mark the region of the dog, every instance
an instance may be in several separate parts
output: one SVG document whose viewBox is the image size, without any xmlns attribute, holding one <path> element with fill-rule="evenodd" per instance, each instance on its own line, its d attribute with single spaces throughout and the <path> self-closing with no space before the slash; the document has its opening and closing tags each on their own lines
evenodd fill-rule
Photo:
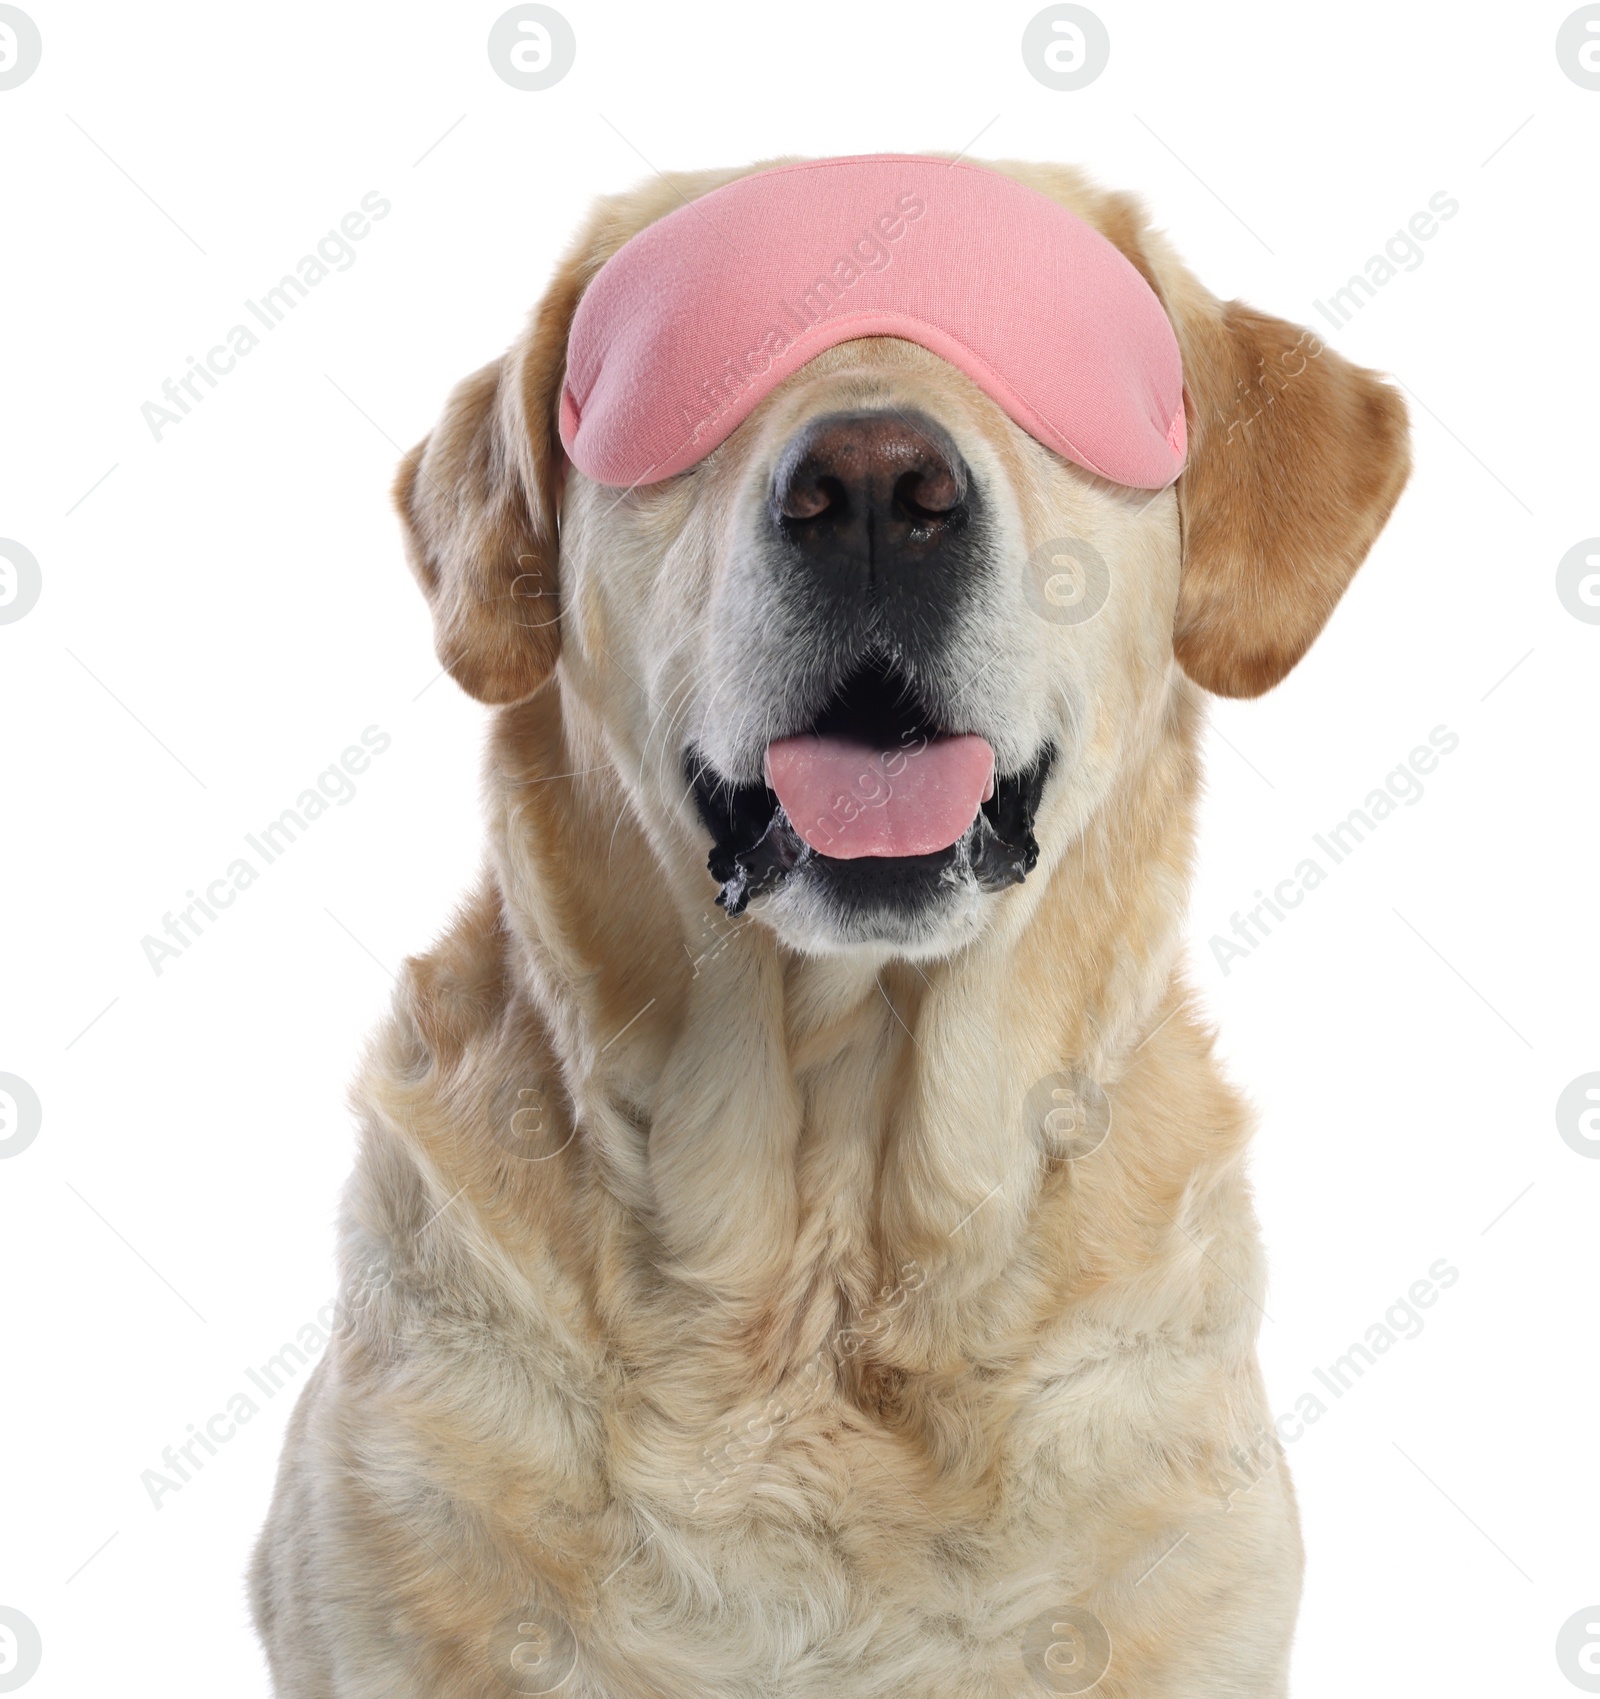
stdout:
<svg viewBox="0 0 1600 1699">
<path fill-rule="evenodd" d="M 576 1699 L 979 1699 L 1092 1691 L 1102 1699 L 1242 1699 L 1284 1694 L 1303 1561 L 1296 1509 L 1254 1356 L 1265 1270 L 1244 1167 L 1251 1125 L 1183 975 L 1204 695 L 1258 696 L 1305 655 L 1391 512 L 1409 472 L 1407 413 L 1395 389 L 1293 325 L 1208 293 L 1131 199 L 1063 166 L 967 164 L 1072 214 L 1158 302 L 1181 356 L 1182 412 L 1165 438 L 1182 474 L 1130 489 L 1047 445 L 954 359 L 911 337 L 870 330 L 836 339 L 739 403 L 709 451 L 664 479 L 590 478 L 567 450 L 575 316 L 629 240 L 789 161 L 660 179 L 600 202 L 512 350 L 462 383 L 399 473 L 395 499 L 444 667 L 492 716 L 485 871 L 435 947 L 409 961 L 355 1088 L 361 1151 L 341 1209 L 339 1326 L 295 1410 L 251 1576 L 252 1607 L 282 1699 L 471 1699 L 558 1692 Z M 874 749 L 878 776 L 808 824 L 792 805 L 839 776 L 806 768 L 807 750 Z"/>
</svg>

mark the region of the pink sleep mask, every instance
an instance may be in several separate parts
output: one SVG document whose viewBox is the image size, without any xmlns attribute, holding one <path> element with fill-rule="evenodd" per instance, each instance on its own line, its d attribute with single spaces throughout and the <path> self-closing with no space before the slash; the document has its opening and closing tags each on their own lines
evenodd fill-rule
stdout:
<svg viewBox="0 0 1600 1699">
<path fill-rule="evenodd" d="M 560 437 L 574 466 L 598 483 L 630 487 L 664 480 L 696 464 L 728 437 L 772 389 L 819 353 L 851 338 L 890 335 L 920 344 L 964 371 L 1029 434 L 1064 458 L 1120 485 L 1164 489 L 1182 470 L 1186 446 L 1180 355 L 1172 327 L 1149 284 L 1109 240 L 1049 197 L 989 168 L 924 156 L 880 155 L 832 159 L 780 167 L 736 180 L 672 211 L 628 240 L 602 267 L 583 296 L 572 323 L 560 410 Z"/>
</svg>

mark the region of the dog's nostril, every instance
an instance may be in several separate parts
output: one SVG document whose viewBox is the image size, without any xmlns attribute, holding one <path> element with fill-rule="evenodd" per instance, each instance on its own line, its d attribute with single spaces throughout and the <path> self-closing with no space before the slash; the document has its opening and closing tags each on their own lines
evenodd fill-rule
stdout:
<svg viewBox="0 0 1600 1699">
<path fill-rule="evenodd" d="M 930 419 L 889 410 L 829 415 L 808 422 L 789 443 L 774 470 L 772 492 L 773 512 L 780 525 L 824 521 L 833 548 L 846 543 L 858 529 L 862 545 L 874 531 L 890 542 L 896 527 L 924 536 L 938 524 L 961 516 L 967 497 L 969 471 L 949 435 Z"/>
<path fill-rule="evenodd" d="M 914 517 L 933 519 L 946 518 L 963 504 L 966 492 L 965 479 L 953 466 L 941 465 L 936 467 L 915 469 L 902 475 L 895 487 L 895 498 L 898 504 Z"/>
<path fill-rule="evenodd" d="M 777 494 L 778 509 L 784 518 L 797 521 L 809 520 L 823 515 L 831 509 L 842 509 L 846 501 L 844 486 L 837 477 L 822 475 L 805 476 L 793 476 Z"/>
</svg>

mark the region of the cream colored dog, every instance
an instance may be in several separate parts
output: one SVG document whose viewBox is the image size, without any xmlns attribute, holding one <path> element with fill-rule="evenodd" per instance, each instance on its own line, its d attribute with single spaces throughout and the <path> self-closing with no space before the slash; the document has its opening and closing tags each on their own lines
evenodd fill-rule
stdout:
<svg viewBox="0 0 1600 1699">
<path fill-rule="evenodd" d="M 1405 411 L 1395 392 L 1294 327 L 1209 295 L 1126 199 L 1061 168 L 1001 163 L 1115 241 L 1161 297 L 1182 345 L 1191 454 L 1179 484 L 1154 496 L 1109 485 L 1043 449 L 954 367 L 907 341 L 866 337 L 813 359 L 690 473 L 625 494 L 564 471 L 554 422 L 569 318 L 597 268 L 631 233 L 739 172 L 684 177 L 604 201 L 511 353 L 461 384 L 396 489 L 444 665 L 496 714 L 488 760 L 489 859 L 481 882 L 435 949 L 411 961 L 358 1085 L 362 1149 L 342 1210 L 342 1326 L 297 1407 L 251 1581 L 257 1619 L 284 1699 L 479 1699 L 558 1692 L 576 1699 L 974 1698 L 1091 1692 L 1105 1699 L 1283 1695 L 1302 1562 L 1295 1507 L 1254 1360 L 1264 1272 L 1243 1164 L 1250 1125 L 1183 985 L 1181 950 L 1197 781 L 1200 692 L 1253 696 L 1280 680 L 1310 645 L 1390 512 L 1409 471 Z M 878 673 L 839 684 L 851 712 L 983 732 L 1002 776 L 984 817 L 1033 869 L 1000 889 L 965 864 L 858 886 L 806 862 L 732 918 L 713 904 L 762 781 L 737 765 L 770 734 L 807 631 L 769 581 L 774 469 L 799 432 L 839 415 L 936 436 L 985 496 L 984 594 L 947 613 L 950 650 L 983 665 L 900 675 L 877 611 L 858 610 Z M 1087 563 L 1104 566 L 1103 607 L 1080 613 Z"/>
</svg>

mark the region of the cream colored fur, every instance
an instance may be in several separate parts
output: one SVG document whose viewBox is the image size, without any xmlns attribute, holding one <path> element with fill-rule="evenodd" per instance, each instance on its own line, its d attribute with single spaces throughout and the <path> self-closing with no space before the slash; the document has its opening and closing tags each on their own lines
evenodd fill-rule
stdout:
<svg viewBox="0 0 1600 1699">
<path fill-rule="evenodd" d="M 1253 1349 L 1266 1277 L 1243 1164 L 1250 1125 L 1184 987 L 1181 940 L 1192 846 L 1200 694 L 1175 659 L 1214 688 L 1260 689 L 1307 645 L 1404 480 L 1404 418 L 1377 447 L 1344 444 L 1354 466 L 1379 458 L 1365 537 L 1301 535 L 1321 518 L 1272 520 L 1335 563 L 1310 590 L 1290 565 L 1275 588 L 1255 534 L 1221 557 L 1270 504 L 1275 471 L 1243 456 L 1303 454 L 1301 406 L 1344 418 L 1354 405 L 1315 386 L 1382 387 L 1333 356 L 1246 446 L 1221 441 L 1240 318 L 1192 281 L 1131 205 L 1058 168 L 1011 167 L 1106 229 L 1155 280 L 1184 341 L 1196 475 L 1153 499 L 1103 485 L 1030 441 L 970 381 L 918 347 L 879 338 L 841 346 L 796 374 L 694 474 L 624 497 L 568 475 L 556 548 L 548 408 L 570 302 L 617 242 L 679 202 L 659 184 L 604 204 L 517 351 L 463 390 L 401 490 L 447 661 L 497 708 L 487 765 L 488 861 L 480 884 L 435 948 L 411 961 L 356 1086 L 362 1149 L 343 1204 L 341 1328 L 297 1409 L 251 1580 L 259 1624 L 283 1699 L 471 1699 L 554 1690 L 575 1699 L 976 1699 L 1073 1692 L 1084 1611 L 1110 1636 L 1097 1699 L 1262 1699 L 1283 1694 L 1302 1558 L 1293 1497 L 1272 1433 Z M 951 946 L 913 962 L 870 950 L 814 953 L 760 916 L 722 917 L 681 772 L 684 731 L 719 714 L 716 600 L 760 470 L 796 423 L 845 399 L 916 405 L 946 423 L 1000 502 L 1016 573 L 1049 537 L 1087 537 L 1114 569 L 1104 614 L 1081 626 L 1019 625 L 1001 697 L 1065 743 L 1040 819 L 1041 864 L 1022 886 L 982 900 Z M 1063 1160 L 1028 1111 L 1037 1081 L 1072 1072 L 1100 1082 L 1112 1103 L 1111 1133 L 1092 1156 Z M 517 613 L 458 573 L 491 570 L 492 539 L 559 572 L 526 636 L 474 625 Z M 484 509 L 483 532 L 448 539 L 414 474 Z M 491 428 L 500 459 L 463 473 Z M 691 198 L 729 173 L 677 181 Z"/>
</svg>

